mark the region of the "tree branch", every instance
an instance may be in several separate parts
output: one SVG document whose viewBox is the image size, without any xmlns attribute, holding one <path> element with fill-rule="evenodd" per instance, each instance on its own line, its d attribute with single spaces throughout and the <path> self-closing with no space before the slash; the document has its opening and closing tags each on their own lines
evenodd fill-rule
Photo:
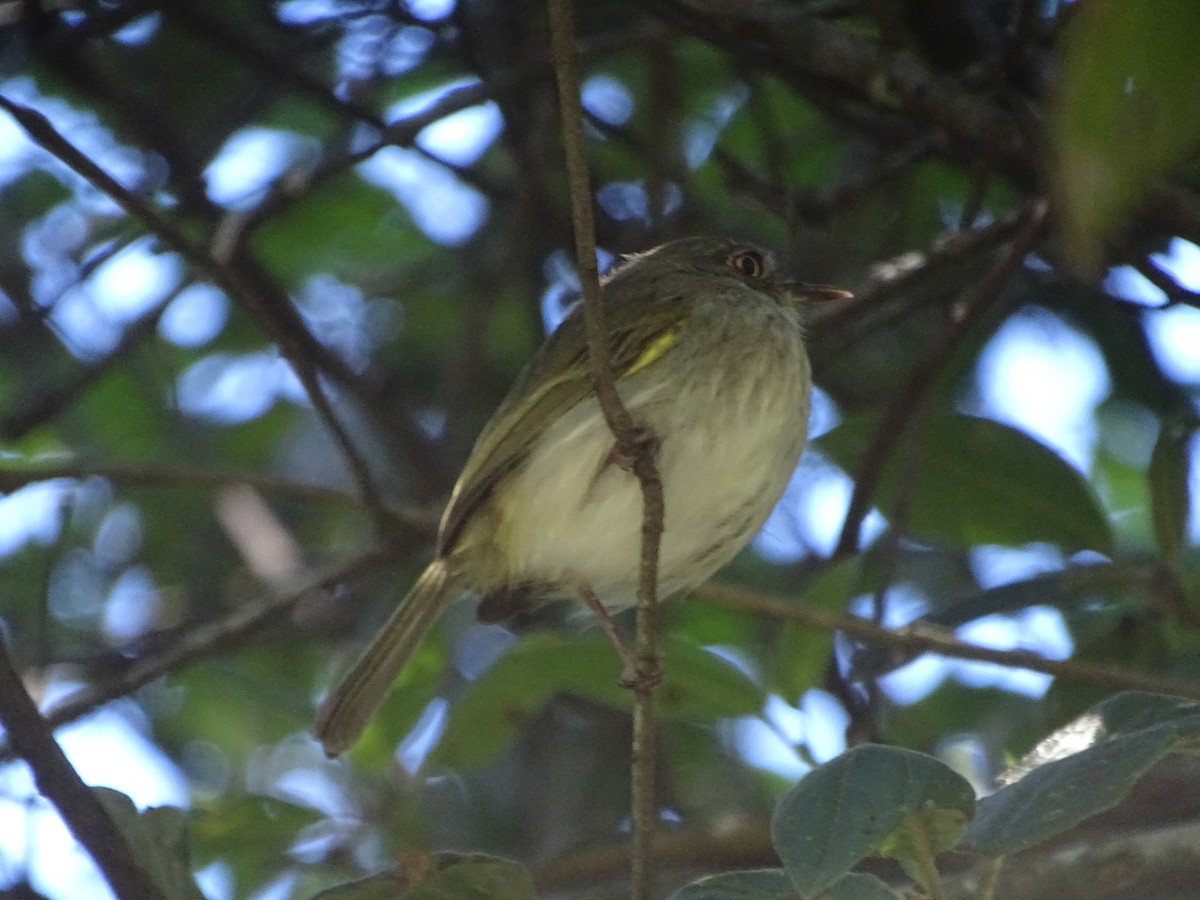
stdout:
<svg viewBox="0 0 1200 900">
<path fill-rule="evenodd" d="M 794 621 L 831 633 L 840 632 L 862 641 L 899 651 L 906 655 L 933 653 L 947 657 L 992 663 L 1013 668 L 1020 668 L 1099 686 L 1111 690 L 1139 690 L 1200 700 L 1200 683 L 1130 671 L 1074 660 L 1053 660 L 1025 650 L 999 650 L 959 641 L 946 629 L 920 622 L 895 630 L 887 629 L 856 616 L 831 612 L 793 601 L 730 585 L 711 582 L 697 592 L 698 598 L 708 600 L 726 608 L 786 621 Z"/>
<path fill-rule="evenodd" d="M 80 778 L 53 737 L 47 722 L 42 718 L 13 666 L 4 642 L 0 638 L 0 718 L 6 729 L 8 742 L 16 753 L 30 765 L 39 792 L 53 803 L 76 839 L 92 857 L 115 894 L 123 900 L 154 900 L 165 897 L 158 886 L 139 864 L 121 833 L 96 796 Z"/>
<path fill-rule="evenodd" d="M 364 465 L 336 421 L 324 415 L 329 408 L 315 378 L 305 376 L 315 366 L 327 371 L 342 383 L 357 388 L 358 380 L 339 359 L 313 336 L 287 298 L 268 288 L 262 275 L 244 254 L 234 252 L 227 256 L 213 253 L 191 238 L 151 204 L 122 185 L 84 154 L 56 129 L 43 114 L 0 95 L 0 107 L 8 112 L 33 140 L 105 194 L 197 269 L 209 273 L 220 288 L 256 317 L 290 362 L 307 389 L 317 388 L 310 395 L 318 414 L 332 431 L 340 449 L 346 452 L 347 462 L 363 493 L 363 501 L 381 524 L 383 534 L 387 533 L 388 514 L 372 486 Z"/>
<path fill-rule="evenodd" d="M 630 872 L 630 896 L 635 900 L 649 898 L 656 810 L 654 780 L 656 764 L 654 717 L 654 690 L 660 673 L 657 646 L 657 593 L 659 552 L 664 516 L 663 484 L 649 444 L 638 440 L 635 425 L 617 391 L 612 369 L 598 279 L 590 182 L 584 150 L 583 123 L 569 0 L 548 0 L 552 46 L 573 219 L 576 253 L 581 283 L 592 380 L 597 399 L 622 455 L 631 460 L 643 494 L 643 509 L 635 652 L 638 670 L 634 712 L 631 769 L 631 794 L 633 838 Z"/>
<path fill-rule="evenodd" d="M 371 549 L 341 561 L 333 563 L 297 582 L 294 587 L 274 595 L 240 605 L 231 614 L 196 627 L 179 635 L 158 653 L 138 659 L 115 678 L 77 691 L 47 711 L 45 721 L 50 728 L 56 728 L 80 718 L 108 702 L 128 694 L 163 675 L 182 668 L 217 651 L 226 651 L 278 616 L 285 613 L 314 590 L 357 576 L 385 560 L 377 549 Z M 10 728 L 8 741 L 0 744 L 0 764 L 11 759 L 15 752 L 23 755 Z"/>
</svg>

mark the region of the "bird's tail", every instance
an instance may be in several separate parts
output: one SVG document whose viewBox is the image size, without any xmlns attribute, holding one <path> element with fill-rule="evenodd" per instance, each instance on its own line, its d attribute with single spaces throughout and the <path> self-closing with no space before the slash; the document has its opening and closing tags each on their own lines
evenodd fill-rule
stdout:
<svg viewBox="0 0 1200 900">
<path fill-rule="evenodd" d="M 313 731 L 328 757 L 337 756 L 355 743 L 388 694 L 397 676 L 453 597 L 445 561 L 437 559 L 428 566 L 407 595 L 340 683 L 325 699 L 317 713 Z"/>
</svg>

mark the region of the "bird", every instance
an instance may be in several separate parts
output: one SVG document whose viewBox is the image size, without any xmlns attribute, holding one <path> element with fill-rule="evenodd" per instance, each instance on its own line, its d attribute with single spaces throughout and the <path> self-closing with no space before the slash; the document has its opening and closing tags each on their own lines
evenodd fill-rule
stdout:
<svg viewBox="0 0 1200 900">
<path fill-rule="evenodd" d="M 782 278 L 770 253 L 752 244 L 729 238 L 688 236 L 627 257 L 600 281 L 606 337 L 617 392 L 652 451 L 662 482 L 664 506 L 657 589 L 660 600 L 680 594 L 708 579 L 754 537 L 783 493 L 806 444 L 812 378 L 805 342 L 805 311 L 815 302 L 852 296 L 839 288 Z M 455 485 L 440 523 L 433 559 L 363 653 L 320 705 L 312 731 L 330 758 L 354 744 L 388 694 L 398 674 L 445 609 L 463 596 L 479 597 L 478 617 L 494 621 L 560 598 L 579 597 L 604 618 L 636 603 L 642 535 L 642 492 L 618 446 L 592 388 L 582 309 L 576 306 L 537 351 L 479 435 Z"/>
</svg>

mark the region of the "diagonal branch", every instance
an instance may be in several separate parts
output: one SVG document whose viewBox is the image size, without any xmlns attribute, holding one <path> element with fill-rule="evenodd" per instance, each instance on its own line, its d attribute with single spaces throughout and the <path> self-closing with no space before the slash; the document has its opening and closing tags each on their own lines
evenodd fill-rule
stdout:
<svg viewBox="0 0 1200 900">
<path fill-rule="evenodd" d="M 38 790 L 54 804 L 73 835 L 92 857 L 115 894 L 120 898 L 154 900 L 165 897 L 158 886 L 138 863 L 131 849 L 95 794 L 83 782 L 54 739 L 49 726 L 39 713 L 12 664 L 4 643 L 0 639 L 0 719 L 6 730 L 8 742 L 17 755 L 25 759 L 32 771 Z"/>
<path fill-rule="evenodd" d="M 861 641 L 898 651 L 906 657 L 923 653 L 932 653 L 952 658 L 992 663 L 1013 668 L 1020 668 L 1099 686 L 1111 690 L 1137 690 L 1171 695 L 1200 701 L 1200 683 L 1121 669 L 1075 660 L 1053 660 L 1027 650 L 1001 650 L 963 642 L 954 638 L 947 629 L 919 622 L 893 631 L 853 615 L 833 612 L 790 600 L 730 585 L 711 582 L 697 591 L 697 598 L 709 600 L 723 607 L 783 621 L 795 621 L 819 630 L 842 633 Z"/>
<path fill-rule="evenodd" d="M 345 437 L 314 377 L 306 377 L 314 365 L 328 372 L 344 384 L 355 385 L 358 381 L 341 360 L 313 336 L 287 298 L 270 289 L 262 276 L 243 253 L 228 259 L 216 257 L 200 243 L 192 239 L 149 202 L 126 188 L 82 152 L 63 135 L 39 112 L 0 95 L 0 108 L 8 112 L 33 140 L 108 196 L 129 214 L 143 223 L 151 233 L 177 252 L 194 267 L 211 275 L 218 286 L 255 316 L 276 341 L 308 389 L 318 414 L 333 433 L 363 493 L 364 502 L 372 512 L 384 536 L 389 533 L 390 514 L 367 475 L 365 463 Z"/>
<path fill-rule="evenodd" d="M 116 677 L 106 682 L 81 689 L 57 704 L 46 713 L 45 722 L 52 729 L 76 720 L 115 699 L 127 695 L 164 674 L 178 670 L 198 660 L 228 649 L 242 641 L 277 617 L 284 614 L 315 590 L 352 578 L 385 561 L 379 551 L 372 549 L 331 564 L 299 581 L 290 589 L 237 607 L 231 614 L 196 627 L 174 639 L 159 652 L 137 660 Z M 11 759 L 15 752 L 23 755 L 10 728 L 8 741 L 0 744 L 0 764 Z"/>
</svg>

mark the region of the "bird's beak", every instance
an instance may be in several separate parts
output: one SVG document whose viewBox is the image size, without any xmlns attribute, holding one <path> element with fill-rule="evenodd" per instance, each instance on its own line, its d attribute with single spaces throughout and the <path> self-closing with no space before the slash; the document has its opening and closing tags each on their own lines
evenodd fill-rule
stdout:
<svg viewBox="0 0 1200 900">
<path fill-rule="evenodd" d="M 789 282 L 787 286 L 791 293 L 805 300 L 818 301 L 839 300 L 852 298 L 853 294 L 848 291 L 828 285 L 814 284 L 798 282 Z"/>
</svg>

